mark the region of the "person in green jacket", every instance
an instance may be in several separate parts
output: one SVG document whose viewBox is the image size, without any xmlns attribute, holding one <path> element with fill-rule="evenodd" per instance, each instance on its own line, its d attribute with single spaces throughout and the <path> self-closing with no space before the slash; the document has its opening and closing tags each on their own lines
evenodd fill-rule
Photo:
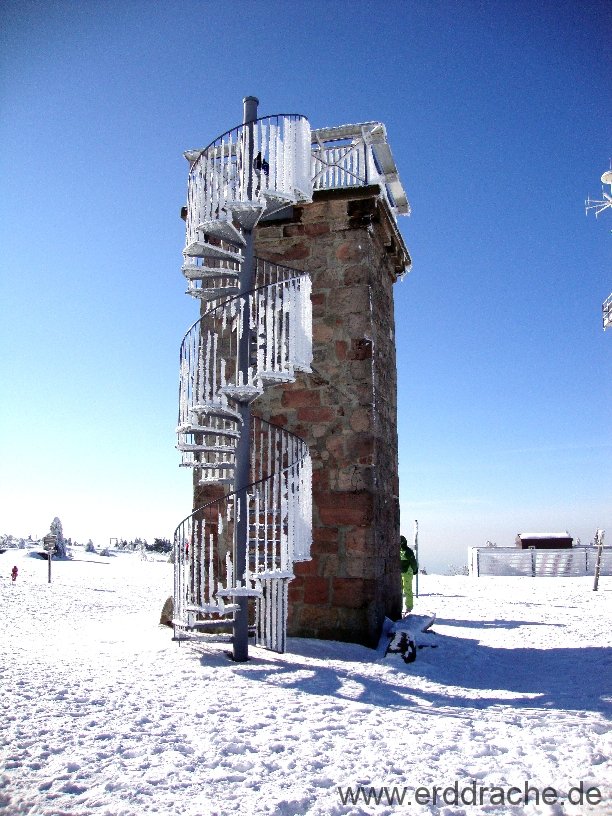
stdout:
<svg viewBox="0 0 612 816">
<path fill-rule="evenodd" d="M 413 576 L 419 567 L 413 550 L 408 546 L 406 538 L 402 535 L 400 538 L 400 563 L 404 601 L 407 612 L 411 612 L 413 608 L 413 597 L 412 584 Z"/>
</svg>

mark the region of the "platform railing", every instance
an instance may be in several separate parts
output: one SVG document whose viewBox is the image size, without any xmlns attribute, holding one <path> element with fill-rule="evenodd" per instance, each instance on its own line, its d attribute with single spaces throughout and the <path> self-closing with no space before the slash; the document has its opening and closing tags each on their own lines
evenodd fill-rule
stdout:
<svg viewBox="0 0 612 816">
<path fill-rule="evenodd" d="M 394 216 L 410 213 L 410 208 L 388 143 L 384 125 L 378 121 L 359 124 L 312 130 L 312 149 L 311 172 L 315 191 L 378 185 L 384 198 Z"/>
</svg>

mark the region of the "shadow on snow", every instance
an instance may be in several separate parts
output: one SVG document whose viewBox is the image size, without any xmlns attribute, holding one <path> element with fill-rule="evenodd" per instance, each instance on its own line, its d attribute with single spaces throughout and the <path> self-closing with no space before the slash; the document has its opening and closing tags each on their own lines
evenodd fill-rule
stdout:
<svg viewBox="0 0 612 816">
<path fill-rule="evenodd" d="M 501 707 L 532 712 L 559 709 L 612 714 L 611 689 L 606 686 L 606 678 L 612 676 L 612 648 L 571 646 L 548 649 L 490 647 L 470 638 L 432 634 L 421 637 L 420 643 L 438 646 L 435 650 L 419 649 L 417 661 L 406 666 L 399 657 L 389 656 L 377 663 L 374 650 L 350 644 L 289 638 L 290 661 L 280 655 L 268 658 L 263 650 L 253 651 L 247 664 L 233 664 L 223 652 L 207 651 L 201 658 L 202 665 L 224 667 L 248 681 L 259 681 L 308 694 L 336 697 L 342 700 L 383 707 L 416 707 L 430 714 L 442 713 L 446 716 L 469 716 L 474 709 Z M 410 681 L 414 676 L 430 682 L 425 689 Z M 345 670 L 341 663 L 351 664 Z M 325 665 L 331 660 L 337 665 Z"/>
</svg>

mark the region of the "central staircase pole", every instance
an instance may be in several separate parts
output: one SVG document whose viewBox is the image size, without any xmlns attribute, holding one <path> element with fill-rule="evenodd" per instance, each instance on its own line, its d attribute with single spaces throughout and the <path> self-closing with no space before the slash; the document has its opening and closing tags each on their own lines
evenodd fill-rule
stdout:
<svg viewBox="0 0 612 816">
<path fill-rule="evenodd" d="M 247 486 L 250 481 L 250 454 L 251 408 L 249 400 L 239 404 L 242 423 L 240 438 L 236 452 L 236 463 L 234 489 L 236 493 L 237 505 L 237 519 L 235 524 L 234 555 L 235 578 L 238 585 L 242 582 L 247 564 L 247 548 L 249 532 L 249 512 Z M 239 596 L 235 600 L 239 607 L 234 616 L 233 633 L 233 661 L 244 662 L 248 660 L 248 596 Z M 253 148 L 254 144 L 252 123 L 257 119 L 258 98 L 250 96 L 243 99 L 244 108 L 243 123 L 251 126 L 247 128 L 245 151 L 247 192 L 247 200 L 253 200 Z M 247 384 L 252 340 L 252 330 L 250 324 L 249 298 L 245 297 L 242 302 L 242 333 L 239 341 L 238 354 L 238 370 L 244 384 Z M 252 229 L 244 229 L 243 234 L 246 244 L 243 250 L 243 261 L 239 275 L 239 293 L 246 293 L 252 289 L 254 274 L 254 238 Z"/>
</svg>

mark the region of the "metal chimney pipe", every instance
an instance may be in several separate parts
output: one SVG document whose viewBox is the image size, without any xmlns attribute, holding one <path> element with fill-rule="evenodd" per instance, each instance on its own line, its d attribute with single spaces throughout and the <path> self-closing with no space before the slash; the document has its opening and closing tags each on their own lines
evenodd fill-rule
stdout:
<svg viewBox="0 0 612 816">
<path fill-rule="evenodd" d="M 244 124 L 255 121 L 257 118 L 257 114 L 259 101 L 257 97 L 252 96 L 248 96 L 243 99 L 243 122 Z"/>
</svg>

